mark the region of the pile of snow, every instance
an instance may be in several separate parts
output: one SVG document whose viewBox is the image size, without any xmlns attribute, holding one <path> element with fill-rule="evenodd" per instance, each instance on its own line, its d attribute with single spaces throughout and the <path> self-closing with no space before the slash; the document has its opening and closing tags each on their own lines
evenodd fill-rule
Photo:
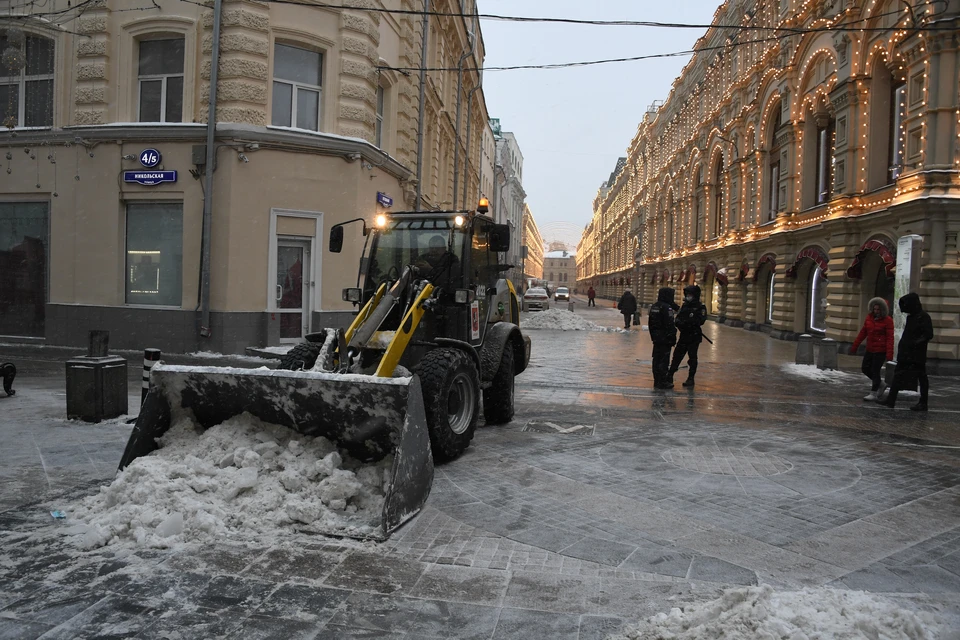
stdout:
<svg viewBox="0 0 960 640">
<path fill-rule="evenodd" d="M 608 640 L 668 639 L 673 640 L 694 640 L 723 638 L 727 640 L 753 640 L 757 639 L 810 640 L 817 639 L 850 640 L 868 638 L 879 640 L 909 639 L 916 640 L 936 638 L 941 626 L 930 614 L 911 612 L 884 598 L 863 592 L 838 590 L 829 588 L 808 589 L 792 592 L 776 592 L 768 585 L 727 590 L 720 598 L 682 610 L 675 608 L 668 614 L 661 613 L 625 630 L 623 635 L 611 636 Z"/>
<path fill-rule="evenodd" d="M 243 354 L 225 354 L 209 351 L 195 351 L 184 355 L 199 359 L 231 359 L 245 361 L 250 361 L 254 362 L 264 360 L 257 356 L 251 356 Z"/>
<path fill-rule="evenodd" d="M 823 371 L 814 365 L 808 365 L 789 363 L 781 366 L 781 369 L 784 373 L 821 382 L 839 382 L 848 383 L 856 381 L 867 380 L 862 375 L 836 370 L 824 369 Z"/>
<path fill-rule="evenodd" d="M 362 536 L 374 533 L 380 520 L 385 493 L 389 484 L 392 456 L 366 466 L 347 456 L 325 437 L 308 437 L 282 426 L 265 423 L 246 412 L 199 434 L 192 418 L 179 419 L 159 440 L 159 450 L 136 459 L 118 475 L 115 481 L 67 512 L 70 518 L 79 522 L 66 530 L 78 547 L 89 549 L 110 545 L 168 548 L 183 543 L 199 543 L 224 539 L 251 540 L 280 537 L 297 528 Z"/>
<path fill-rule="evenodd" d="M 569 330 L 606 332 L 611 330 L 606 327 L 601 326 L 569 311 L 558 309 L 550 309 L 529 315 L 521 321 L 521 326 L 525 329 L 547 329 L 567 331 Z"/>
</svg>

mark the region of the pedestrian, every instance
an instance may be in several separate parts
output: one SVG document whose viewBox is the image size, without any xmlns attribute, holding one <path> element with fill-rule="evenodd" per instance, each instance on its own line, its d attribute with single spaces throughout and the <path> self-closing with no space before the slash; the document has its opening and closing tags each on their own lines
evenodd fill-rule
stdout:
<svg viewBox="0 0 960 640">
<path fill-rule="evenodd" d="M 625 329 L 629 329 L 632 323 L 633 317 L 637 310 L 637 303 L 636 299 L 630 290 L 625 290 L 618 302 L 617 307 L 618 309 L 624 317 Z"/>
<path fill-rule="evenodd" d="M 876 297 L 871 299 L 868 304 L 869 313 L 850 350 L 850 355 L 856 355 L 859 345 L 866 339 L 866 350 L 864 354 L 861 369 L 864 375 L 871 379 L 872 384 L 870 393 L 863 397 L 864 401 L 873 401 L 882 396 L 886 386 L 881 377 L 881 373 L 884 362 L 893 360 L 894 327 L 887 303 L 883 298 Z"/>
<path fill-rule="evenodd" d="M 910 409 L 916 411 L 927 411 L 929 388 L 929 382 L 926 370 L 926 355 L 928 342 L 934 337 L 931 317 L 924 311 L 918 294 L 911 292 L 900 298 L 898 302 L 900 310 L 907 315 L 906 324 L 898 345 L 896 365 L 893 382 L 885 400 L 877 399 L 887 407 L 894 408 L 899 390 L 907 387 L 912 388 L 919 381 L 920 401 Z"/>
<path fill-rule="evenodd" d="M 702 328 L 707 316 L 707 309 L 701 301 L 701 288 L 696 285 L 689 285 L 683 289 L 684 301 L 676 317 L 676 325 L 679 330 L 679 338 L 675 347 L 667 379 L 667 384 L 672 387 L 674 375 L 677 371 L 685 355 L 687 356 L 689 369 L 687 380 L 683 383 L 683 387 L 693 387 L 695 383 L 695 377 L 698 365 L 698 350 L 703 338 Z"/>
<path fill-rule="evenodd" d="M 595 307 L 596 305 L 595 301 L 596 293 L 594 287 L 590 286 L 587 291 L 588 299 L 588 307 L 591 306 Z"/>
<path fill-rule="evenodd" d="M 654 380 L 654 389 L 669 389 L 674 386 L 668 379 L 671 349 L 676 344 L 677 338 L 677 332 L 675 318 L 677 307 L 674 301 L 674 289 L 665 287 L 658 290 L 658 299 L 650 308 L 648 318 L 648 326 L 653 344 L 652 365 Z"/>
</svg>

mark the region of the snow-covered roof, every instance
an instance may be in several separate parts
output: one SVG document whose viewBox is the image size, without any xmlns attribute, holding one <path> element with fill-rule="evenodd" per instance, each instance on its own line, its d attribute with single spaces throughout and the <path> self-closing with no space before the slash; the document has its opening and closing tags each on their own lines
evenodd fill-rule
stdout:
<svg viewBox="0 0 960 640">
<path fill-rule="evenodd" d="M 575 253 L 571 251 L 559 251 L 554 251 L 548 252 L 544 254 L 544 258 L 575 258 Z"/>
</svg>

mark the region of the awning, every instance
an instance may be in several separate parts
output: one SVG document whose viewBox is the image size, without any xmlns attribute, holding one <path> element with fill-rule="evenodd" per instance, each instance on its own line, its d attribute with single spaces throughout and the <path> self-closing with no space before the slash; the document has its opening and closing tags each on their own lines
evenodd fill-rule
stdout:
<svg viewBox="0 0 960 640">
<path fill-rule="evenodd" d="M 805 259 L 812 259 L 822 270 L 826 271 L 828 266 L 829 258 L 820 246 L 812 245 L 805 248 L 798 253 L 794 261 L 793 265 L 786 270 L 785 276 L 789 278 L 795 278 L 801 262 Z"/>
<path fill-rule="evenodd" d="M 766 264 L 770 264 L 772 268 L 776 268 L 776 258 L 775 254 L 771 253 L 767 253 L 762 256 L 758 261 L 755 269 L 753 279 L 757 283 L 760 270 Z"/>
<path fill-rule="evenodd" d="M 895 249 L 882 240 L 878 239 L 873 239 L 868 241 L 860 248 L 846 272 L 848 277 L 855 279 L 862 279 L 862 262 L 865 257 L 866 253 L 871 251 L 877 253 L 884 264 L 887 277 L 893 277 L 896 264 L 896 260 Z"/>
</svg>

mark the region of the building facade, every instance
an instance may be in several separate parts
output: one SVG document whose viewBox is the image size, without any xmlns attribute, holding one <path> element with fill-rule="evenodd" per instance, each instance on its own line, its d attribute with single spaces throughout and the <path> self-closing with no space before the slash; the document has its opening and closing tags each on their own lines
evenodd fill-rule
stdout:
<svg viewBox="0 0 960 640">
<path fill-rule="evenodd" d="M 928 349 L 933 371 L 957 371 L 960 354 L 960 126 L 960 2 L 950 1 L 912 11 L 893 1 L 850 2 L 782 0 L 730 2 L 716 10 L 714 25 L 742 24 L 739 32 L 713 27 L 707 31 L 667 99 L 650 107 L 629 147 L 627 163 L 595 205 L 592 242 L 599 256 L 597 268 L 583 272 L 608 288 L 630 281 L 642 302 L 652 303 L 660 286 L 702 285 L 706 304 L 717 320 L 789 339 L 806 332 L 851 343 L 865 318 L 867 300 L 876 295 L 893 302 L 898 240 L 914 234 L 923 240 L 918 293 L 933 319 L 935 336 Z M 751 37 L 759 30 L 790 27 L 792 34 L 774 40 Z"/>
<path fill-rule="evenodd" d="M 523 290 L 527 288 L 531 280 L 539 280 L 543 278 L 544 253 L 544 241 L 529 206 L 525 204 L 523 214 L 522 252 Z"/>
<path fill-rule="evenodd" d="M 113 347 L 240 352 L 247 346 L 299 340 L 305 332 L 348 322 L 354 308 L 341 300 L 341 288 L 355 283 L 363 239 L 359 224 L 348 227 L 343 254 L 326 252 L 330 227 L 356 217 L 370 221 L 379 210 L 471 206 L 478 198 L 483 134 L 488 118 L 478 72 L 485 55 L 473 1 L 433 0 L 436 14 L 474 14 L 474 18 L 433 15 L 429 22 L 422 158 L 418 158 L 419 82 L 422 0 L 384 0 L 386 11 L 349 8 L 223 0 L 216 99 L 212 189 L 205 188 L 214 18 L 211 5 L 164 0 L 134 12 L 121 0 L 80 3 L 52 0 L 45 3 L 21 3 L 0 20 L 0 108 L 7 131 L 0 133 L 0 163 L 6 171 L 0 190 L 0 335 L 71 345 L 85 344 L 89 329 L 110 329 Z"/>
<path fill-rule="evenodd" d="M 507 254 L 507 262 L 517 266 L 507 272 L 507 277 L 518 287 L 522 279 L 521 264 L 523 218 L 526 194 L 522 185 L 523 159 L 515 134 L 502 131 L 498 118 L 492 121 L 496 145 L 496 157 L 495 171 L 498 175 L 500 182 L 494 198 L 496 215 L 499 223 L 508 224 L 511 230 L 511 249 Z"/>
<path fill-rule="evenodd" d="M 543 279 L 547 281 L 552 291 L 561 286 L 566 287 L 572 291 L 577 287 L 577 265 L 575 253 L 564 250 L 548 251 L 543 257 Z"/>
</svg>

